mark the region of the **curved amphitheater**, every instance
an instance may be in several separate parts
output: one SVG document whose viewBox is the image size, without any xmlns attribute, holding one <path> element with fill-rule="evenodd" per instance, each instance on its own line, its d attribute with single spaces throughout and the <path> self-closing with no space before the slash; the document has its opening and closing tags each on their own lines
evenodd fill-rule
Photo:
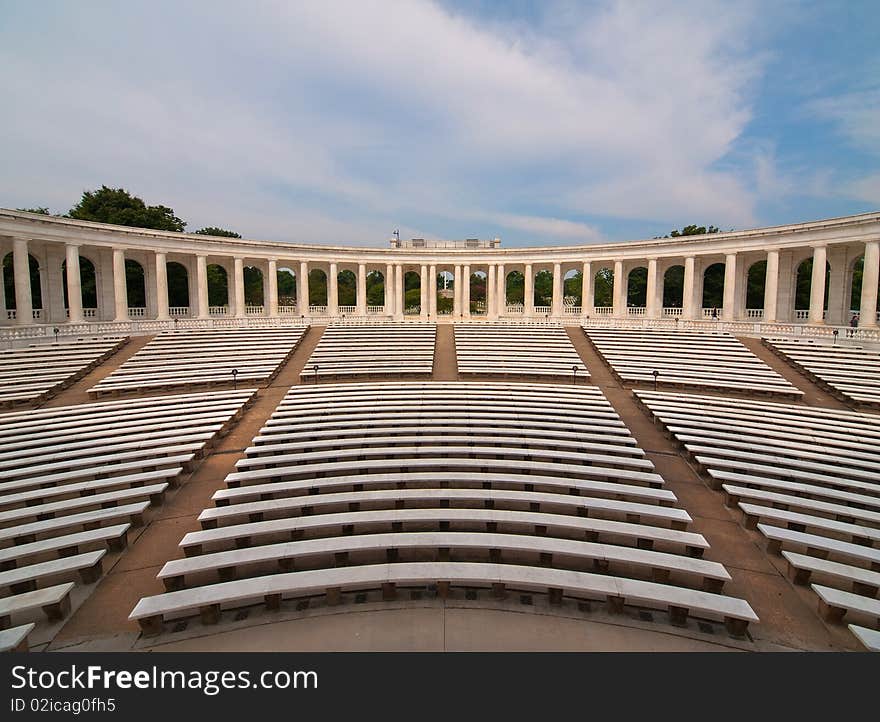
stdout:
<svg viewBox="0 0 880 722">
<path fill-rule="evenodd" d="M 876 335 L 878 214 L 708 237 L 558 249 L 438 248 L 351 249 L 296 246 L 166 234 L 1 211 L 0 234 L 12 246 L 15 310 L 6 310 L 0 421 L 0 650 L 860 650 L 880 648 L 880 338 Z M 273 274 L 290 257 L 301 259 L 300 273 L 325 262 L 331 282 L 344 264 L 359 265 L 356 308 L 343 312 L 338 301 L 282 315 Z M 577 308 L 562 303 L 562 282 L 567 264 L 582 267 L 585 288 L 606 260 L 619 280 L 640 257 L 648 261 L 648 306 L 630 314 L 624 284 L 615 281 L 612 311 L 598 313 L 586 288 Z M 453 312 L 443 315 L 427 290 L 416 313 L 404 312 L 401 277 L 412 266 L 434 275 L 448 263 L 456 280 L 487 263 L 486 306 L 472 313 L 469 284 L 455 283 Z M 831 259 L 827 308 L 815 301 L 799 320 L 790 295 L 801 245 L 816 262 Z M 231 312 L 211 317 L 201 273 L 226 242 L 232 263 Z M 511 268 L 523 268 L 527 293 L 542 266 L 552 270 L 556 292 L 547 312 L 528 302 L 512 309 L 503 282 Z M 726 259 L 724 304 L 717 319 L 696 312 L 695 270 L 710 266 L 715 253 Z M 174 254 L 192 253 L 192 305 L 172 319 L 163 270 Z M 768 261 L 764 316 L 741 318 L 744 272 L 760 246 Z M 81 256 L 94 258 L 107 296 L 91 318 L 77 300 L 78 274 L 66 275 Z M 143 258 L 153 254 L 143 315 L 131 311 L 123 272 L 128 257 Z M 662 269 L 678 259 L 683 262 L 689 301 L 674 315 L 662 308 Z M 248 314 L 241 273 L 246 261 L 266 260 L 266 306 Z M 364 300 L 364 273 L 377 262 L 386 267 L 386 306 L 370 312 Z M 842 310 L 856 260 L 864 270 L 860 308 Z M 37 252 L 45 288 L 37 310 L 27 272 L 30 253 Z M 811 299 L 823 299 L 825 276 L 816 272 Z"/>
</svg>

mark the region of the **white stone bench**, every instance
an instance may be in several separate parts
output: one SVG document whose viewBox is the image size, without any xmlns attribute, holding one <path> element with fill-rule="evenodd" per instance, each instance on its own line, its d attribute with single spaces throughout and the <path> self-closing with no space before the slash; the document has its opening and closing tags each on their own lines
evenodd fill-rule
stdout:
<svg viewBox="0 0 880 722">
<path fill-rule="evenodd" d="M 0 588 L 8 588 L 15 594 L 36 590 L 37 582 L 47 578 L 59 576 L 68 576 L 72 572 L 78 572 L 83 582 L 87 584 L 95 583 L 102 573 L 102 560 L 107 551 L 102 549 L 81 554 L 63 557 L 43 562 L 39 562 L 0 572 Z"/>
<path fill-rule="evenodd" d="M 17 545 L 23 545 L 33 543 L 37 537 L 46 534 L 53 534 L 63 529 L 80 528 L 86 530 L 97 528 L 104 522 L 115 522 L 127 519 L 131 526 L 138 527 L 143 524 L 143 514 L 150 505 L 149 501 L 138 502 L 81 513 L 67 515 L 40 521 L 0 528 L 0 543 L 6 543 L 11 540 Z"/>
<path fill-rule="evenodd" d="M 102 488 L 125 487 L 135 487 L 151 481 L 163 480 L 174 487 L 184 467 L 173 465 L 190 462 L 194 455 L 188 454 L 183 456 L 151 458 L 144 461 L 110 466 L 76 469 L 69 472 L 18 479 L 0 484 L 0 507 L 21 503 L 29 503 L 54 496 L 72 493 L 87 493 Z M 158 467 L 151 471 L 132 474 L 119 473 L 132 469 Z M 81 482 L 74 482 L 78 479 L 85 479 Z"/>
<path fill-rule="evenodd" d="M 8 630 L 11 626 L 11 620 L 13 615 L 24 613 L 38 608 L 42 609 L 50 621 L 60 621 L 70 612 L 70 602 L 69 595 L 74 586 L 73 581 L 62 584 L 8 597 L 0 598 L 0 630 Z"/>
<path fill-rule="evenodd" d="M 860 642 L 868 651 L 876 652 L 880 651 L 880 631 L 875 630 L 849 623 L 848 628 Z"/>
<path fill-rule="evenodd" d="M 789 576 L 794 583 L 804 585 L 810 583 L 812 574 L 817 573 L 821 575 L 844 581 L 851 584 L 853 593 L 871 597 L 875 597 L 880 586 L 880 572 L 789 551 L 783 551 L 782 555 L 788 563 L 788 570 Z"/>
<path fill-rule="evenodd" d="M 17 567 L 20 560 L 33 556 L 57 553 L 60 557 L 78 554 L 82 546 L 97 543 L 106 543 L 110 549 L 121 550 L 125 548 L 127 541 L 126 533 L 132 524 L 124 523 L 53 537 L 47 539 L 0 549 L 0 571 L 6 571 Z"/>
<path fill-rule="evenodd" d="M 852 523 L 843 522 L 819 516 L 808 515 L 781 509 L 766 507 L 740 502 L 739 506 L 743 511 L 745 527 L 753 529 L 757 528 L 757 521 L 762 518 L 785 523 L 789 529 L 796 531 L 804 531 L 808 528 L 818 529 L 848 536 L 855 543 L 870 545 L 875 542 L 880 540 L 880 529 Z"/>
<path fill-rule="evenodd" d="M 849 492 L 834 488 L 773 478 L 709 469 L 708 473 L 714 489 L 721 489 L 724 483 L 732 483 L 740 485 L 752 485 L 772 489 L 781 490 L 812 497 L 816 497 L 844 501 L 852 505 L 861 505 L 870 508 L 880 508 L 880 497 Z"/>
<path fill-rule="evenodd" d="M 0 653 L 11 652 L 25 652 L 29 651 L 28 640 L 28 636 L 35 626 L 34 622 L 0 631 Z"/>
<path fill-rule="evenodd" d="M 317 494 L 323 490 L 337 491 L 350 488 L 355 491 L 367 487 L 406 488 L 407 485 L 420 484 L 442 487 L 453 484 L 459 487 L 478 484 L 483 488 L 521 487 L 526 491 L 533 491 L 535 487 L 548 488 L 554 493 L 566 491 L 569 495 L 586 494 L 585 500 L 594 497 L 609 497 L 615 500 L 627 499 L 669 507 L 675 503 L 676 497 L 671 491 L 640 485 L 577 479 L 566 476 L 526 475 L 516 475 L 476 471 L 468 472 L 445 471 L 380 474 L 361 474 L 341 475 L 229 487 L 215 492 L 212 498 L 218 506 L 250 500 L 264 500 L 302 494 Z"/>
<path fill-rule="evenodd" d="M 640 523 L 642 517 L 671 522 L 673 528 L 684 530 L 692 520 L 685 510 L 654 505 L 560 494 L 492 489 L 397 489 L 392 489 L 305 495 L 277 498 L 219 506 L 203 510 L 198 518 L 203 529 L 214 528 L 219 523 L 238 523 L 241 517 L 247 517 L 249 521 L 262 521 L 265 515 L 288 514 L 292 511 L 311 513 L 320 508 L 342 505 L 357 505 L 354 511 L 364 504 L 386 507 L 411 502 L 475 502 L 529 505 L 531 511 L 542 511 L 541 505 L 569 507 L 576 513 L 587 515 L 591 512 L 610 513 L 624 515 L 629 522 Z"/>
<path fill-rule="evenodd" d="M 857 507 L 814 500 L 808 497 L 795 496 L 730 484 L 723 484 L 722 488 L 724 492 L 725 505 L 729 507 L 735 507 L 741 498 L 746 498 L 773 504 L 780 508 L 794 508 L 833 515 L 837 522 L 853 524 L 862 521 L 873 524 L 880 524 L 880 512 L 875 512 Z"/>
<path fill-rule="evenodd" d="M 880 570 L 880 550 L 868 546 L 846 542 L 827 537 L 805 533 L 758 523 L 758 530 L 768 539 L 768 551 L 777 554 L 782 546 L 790 544 L 807 548 L 808 554 L 823 559 L 830 555 L 851 559 L 870 564 Z"/>
<path fill-rule="evenodd" d="M 811 588 L 819 597 L 819 612 L 824 619 L 829 622 L 841 622 L 847 613 L 851 613 L 874 618 L 876 624 L 880 624 L 880 600 L 817 584 L 812 584 Z"/>
<path fill-rule="evenodd" d="M 42 479 L 59 472 L 72 473 L 86 473 L 95 468 L 102 469 L 99 474 L 105 474 L 107 469 L 118 468 L 122 470 L 142 468 L 149 468 L 160 465 L 167 459 L 169 464 L 179 465 L 187 471 L 191 470 L 193 461 L 202 447 L 200 443 L 191 443 L 138 449 L 108 453 L 97 443 L 94 448 L 94 454 L 91 458 L 74 456 L 58 461 L 50 461 L 43 463 L 31 463 L 27 457 L 23 458 L 20 466 L 8 467 L 0 471 L 0 490 L 8 488 L 5 483 L 18 481 L 22 477 L 30 476 Z"/>
<path fill-rule="evenodd" d="M 494 531 L 498 525 L 527 527 L 534 533 L 542 534 L 554 530 L 559 532 L 585 534 L 589 541 L 598 541 L 600 536 L 619 536 L 635 541 L 639 548 L 651 549 L 656 542 L 678 549 L 684 548 L 691 556 L 700 557 L 709 546 L 701 534 L 659 527 L 587 517 L 494 509 L 442 508 L 419 508 L 337 513 L 252 522 L 187 533 L 179 544 L 186 555 L 191 556 L 201 553 L 206 545 L 225 545 L 248 546 L 253 538 L 263 538 L 272 535 L 309 532 L 325 534 L 339 528 L 343 534 L 357 526 L 382 526 L 410 524 L 463 524 L 485 526 L 487 531 Z"/>
<path fill-rule="evenodd" d="M 422 586 L 438 583 L 438 590 L 444 597 L 449 586 L 493 586 L 497 593 L 505 588 L 549 591 L 551 603 L 560 603 L 563 596 L 604 599 L 612 612 L 621 612 L 625 603 L 667 608 L 673 624 L 685 624 L 689 613 L 723 618 L 730 634 L 742 637 L 749 623 L 758 621 L 757 616 L 744 600 L 660 584 L 567 570 L 549 569 L 515 565 L 447 562 L 425 562 L 374 565 L 287 573 L 219 584 L 141 598 L 129 617 L 138 621 L 147 636 L 161 633 L 164 618 L 198 610 L 204 623 L 218 622 L 222 605 L 238 605 L 249 600 L 259 599 L 275 610 L 280 606 L 283 595 L 312 596 L 328 594 L 331 603 L 338 600 L 342 590 L 383 588 L 385 597 L 392 597 L 397 587 Z"/>
</svg>

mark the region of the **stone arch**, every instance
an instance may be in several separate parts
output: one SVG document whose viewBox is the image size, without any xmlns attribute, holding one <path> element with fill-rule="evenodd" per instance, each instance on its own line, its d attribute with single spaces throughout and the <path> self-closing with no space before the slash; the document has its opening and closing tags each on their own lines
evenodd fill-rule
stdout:
<svg viewBox="0 0 880 722">
<path fill-rule="evenodd" d="M 613 295 L 614 273 L 613 268 L 606 266 L 602 266 L 596 271 L 593 281 L 593 295 L 594 307 L 599 308 L 607 307 L 609 308 L 613 306 Z"/>
<path fill-rule="evenodd" d="M 357 273 L 349 268 L 345 268 L 337 272 L 337 304 L 340 306 L 357 306 Z"/>
<path fill-rule="evenodd" d="M 702 308 L 708 308 L 717 309 L 719 313 L 723 307 L 725 267 L 725 263 L 721 262 L 717 262 L 708 266 L 703 273 Z"/>
<path fill-rule="evenodd" d="M 309 306 L 327 306 L 328 302 L 328 293 L 327 274 L 323 269 L 317 268 L 312 268 L 309 272 L 308 279 L 309 301 Z"/>
<path fill-rule="evenodd" d="M 134 259 L 125 259 L 125 266 L 127 297 L 127 303 L 129 308 L 146 308 L 146 279 L 144 266 Z M 82 257 L 79 264 L 82 272 Z"/>
<path fill-rule="evenodd" d="M 810 256 L 799 263 L 796 269 L 795 290 L 795 309 L 797 312 L 810 309 L 813 264 L 813 257 Z M 828 310 L 828 303 L 830 283 L 830 273 L 831 269 L 830 265 L 826 260 L 826 273 L 823 304 L 823 309 Z"/>
<path fill-rule="evenodd" d="M 477 269 L 472 271 L 468 280 L 469 286 L 470 308 L 470 313 L 478 315 L 487 313 L 487 307 L 488 275 L 486 271 Z"/>
<path fill-rule="evenodd" d="M 13 260 L 13 253 L 9 252 L 3 259 L 4 291 L 7 309 L 11 310 L 16 308 Z M 33 309 L 42 309 L 42 294 L 40 268 L 39 262 L 32 254 L 28 253 L 28 257 L 31 286 L 31 300 Z"/>
<path fill-rule="evenodd" d="M 438 315 L 451 315 L 454 310 L 454 295 L 455 291 L 454 282 L 454 271 L 448 268 L 437 268 L 436 292 L 437 296 L 436 306 Z"/>
<path fill-rule="evenodd" d="M 415 315 L 421 313 L 421 275 L 419 271 L 413 270 L 407 270 L 403 275 L 404 299 L 403 307 L 405 314 Z"/>
<path fill-rule="evenodd" d="M 647 283 L 648 271 L 646 266 L 638 266 L 631 269 L 627 275 L 627 307 L 638 307 L 643 308 L 647 306 Z"/>
<path fill-rule="evenodd" d="M 189 307 L 189 288 L 188 269 L 182 264 L 175 261 L 168 261 L 166 264 L 166 269 L 168 285 L 168 301 L 169 307 Z"/>
<path fill-rule="evenodd" d="M 535 307 L 543 306 L 548 307 L 552 306 L 553 290 L 553 271 L 549 268 L 541 268 L 535 271 L 533 288 L 534 294 L 533 302 Z"/>
<path fill-rule="evenodd" d="M 663 300 L 662 304 L 664 308 L 683 308 L 684 280 L 684 266 L 679 264 L 675 264 L 666 269 L 663 275 L 663 291 L 662 296 Z"/>
<path fill-rule="evenodd" d="M 243 269 L 244 291 L 244 301 L 246 306 L 264 306 L 264 275 L 262 269 L 258 267 L 245 265 Z"/>
<path fill-rule="evenodd" d="M 293 268 L 286 266 L 279 266 L 277 269 L 277 283 L 278 303 L 279 307 L 292 307 L 297 305 L 297 279 L 296 272 Z"/>
<path fill-rule="evenodd" d="M 96 309 L 98 305 L 97 284 L 97 274 L 95 264 L 87 256 L 80 255 L 79 260 L 80 270 L 81 302 L 83 308 Z M 69 291 L 67 283 L 66 266 L 66 259 L 61 263 L 63 303 L 65 308 L 69 308 Z"/>
<path fill-rule="evenodd" d="M 508 305 L 520 307 L 524 307 L 525 293 L 525 276 L 522 271 L 515 269 L 506 273 L 505 284 L 506 296 Z"/>
<path fill-rule="evenodd" d="M 765 259 L 754 262 L 748 267 L 746 275 L 746 309 L 764 309 L 767 261 Z"/>
<path fill-rule="evenodd" d="M 582 294 L 583 290 L 582 280 L 583 276 L 582 269 L 573 267 L 566 270 L 562 268 L 562 288 L 563 306 L 583 307 L 583 302 Z"/>
<path fill-rule="evenodd" d="M 207 264 L 206 270 L 208 290 L 208 302 L 210 307 L 228 307 L 230 301 L 229 292 L 228 272 L 224 266 L 217 264 Z"/>
<path fill-rule="evenodd" d="M 366 300 L 367 306 L 385 306 L 385 292 L 386 284 L 384 272 L 378 269 L 368 269 L 366 275 Z"/>
</svg>

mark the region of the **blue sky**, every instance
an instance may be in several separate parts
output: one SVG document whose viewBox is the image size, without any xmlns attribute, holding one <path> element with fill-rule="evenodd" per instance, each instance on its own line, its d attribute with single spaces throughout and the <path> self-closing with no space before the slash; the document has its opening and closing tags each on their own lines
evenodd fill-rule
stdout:
<svg viewBox="0 0 880 722">
<path fill-rule="evenodd" d="M 300 242 L 384 245 L 396 227 L 403 237 L 451 238 L 500 236 L 506 246 L 585 243 L 652 237 L 692 222 L 739 229 L 880 210 L 880 2 L 829 2 L 565 2 L 561 1 L 255 2 L 35 2 L 0 0 L 0 144 L 0 207 L 42 206 L 65 213 L 84 191 L 104 184 L 125 187 L 149 203 L 171 205 L 191 230 L 210 224 L 233 229 L 248 237 Z"/>
</svg>

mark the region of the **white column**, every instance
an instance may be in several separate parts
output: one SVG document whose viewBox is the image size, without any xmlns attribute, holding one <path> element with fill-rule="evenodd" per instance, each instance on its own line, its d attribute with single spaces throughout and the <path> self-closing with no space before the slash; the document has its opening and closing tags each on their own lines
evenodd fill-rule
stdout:
<svg viewBox="0 0 880 722">
<path fill-rule="evenodd" d="M 196 257 L 197 304 L 196 313 L 196 317 L 202 319 L 209 318 L 207 266 L 207 257 L 199 253 Z"/>
<path fill-rule="evenodd" d="M 336 262 L 329 263 L 329 273 L 327 287 L 327 312 L 329 316 L 334 317 L 339 316 L 338 303 L 338 267 Z"/>
<path fill-rule="evenodd" d="M 396 319 L 402 319 L 404 314 L 405 306 L 405 285 L 402 265 L 398 264 L 395 267 L 394 294 L 394 299 L 393 303 L 394 311 L 394 315 Z"/>
<path fill-rule="evenodd" d="M 865 247 L 859 318 L 859 327 L 877 328 L 877 313 L 878 277 L 880 277 L 880 241 L 875 240 L 866 242 Z"/>
<path fill-rule="evenodd" d="M 309 280 L 308 282 L 309 272 L 308 263 L 305 261 L 300 261 L 300 268 L 297 280 L 297 300 L 298 310 L 301 316 L 305 316 L 309 315 Z"/>
<path fill-rule="evenodd" d="M 454 299 L 453 318 L 460 318 L 462 311 L 462 290 L 461 286 L 462 280 L 462 269 L 461 265 L 454 265 Z"/>
<path fill-rule="evenodd" d="M 366 268 L 365 264 L 361 263 L 358 266 L 357 282 L 356 301 L 356 313 L 361 316 L 365 316 L 367 312 L 366 276 Z"/>
<path fill-rule="evenodd" d="M 124 250 L 119 248 L 113 248 L 113 278 L 115 309 L 115 322 L 123 322 L 129 320 L 128 312 L 127 289 L 125 267 L 125 259 Z"/>
<path fill-rule="evenodd" d="M 683 291 L 682 304 L 682 317 L 686 320 L 693 320 L 695 317 L 694 291 L 695 269 L 695 259 L 693 256 L 685 257 L 684 264 Z"/>
<path fill-rule="evenodd" d="M 239 257 L 235 257 L 234 262 L 234 290 L 233 294 L 234 300 L 234 316 L 241 318 L 245 317 L 244 276 L 244 269 L 243 258 Z"/>
<path fill-rule="evenodd" d="M 431 265 L 429 268 L 429 280 L 427 289 L 429 296 L 428 310 L 430 317 L 436 319 L 437 313 L 437 274 L 436 265 Z"/>
<path fill-rule="evenodd" d="M 268 299 L 264 299 L 267 305 L 266 311 L 270 317 L 278 317 L 278 276 L 277 259 L 270 259 L 268 262 Z"/>
<path fill-rule="evenodd" d="M 593 278 L 591 262 L 584 262 L 582 269 L 582 285 L 581 292 L 582 296 L 581 305 L 581 311 L 582 315 L 592 315 L 594 311 L 593 306 Z"/>
<path fill-rule="evenodd" d="M 162 252 L 156 252 L 155 256 L 156 280 L 157 320 L 165 320 L 169 319 L 168 287 L 167 276 L 167 263 L 166 254 Z"/>
<path fill-rule="evenodd" d="M 497 268 L 496 275 L 497 292 L 496 311 L 499 317 L 506 316 L 507 312 L 506 279 L 506 273 L 504 264 L 499 264 Z"/>
<path fill-rule="evenodd" d="M 497 294 L 495 268 L 494 264 L 489 264 L 487 271 L 486 296 L 486 302 L 487 318 L 492 319 L 497 318 L 496 300 Z"/>
<path fill-rule="evenodd" d="M 66 278 L 68 293 L 68 321 L 71 323 L 78 323 L 84 320 L 83 312 L 80 267 L 79 256 L 79 246 L 72 244 L 66 244 Z"/>
<path fill-rule="evenodd" d="M 385 274 L 383 283 L 384 299 L 384 313 L 387 315 L 392 315 L 395 313 L 394 302 L 394 268 L 392 264 L 386 264 Z"/>
<path fill-rule="evenodd" d="M 534 276 L 532 264 L 526 264 L 524 271 L 524 315 L 529 317 L 534 315 Z"/>
<path fill-rule="evenodd" d="M 421 265 L 420 270 L 420 318 L 426 318 L 428 310 L 427 306 L 428 306 L 427 278 L 428 270 L 426 265 Z"/>
<path fill-rule="evenodd" d="M 16 323 L 20 325 L 29 325 L 33 323 L 33 310 L 29 263 L 28 242 L 24 239 L 15 239 L 13 243 L 13 264 L 16 310 Z"/>
<path fill-rule="evenodd" d="M 657 261 L 656 257 L 648 259 L 646 293 L 646 318 L 651 319 L 655 319 L 659 317 L 658 306 Z"/>
<path fill-rule="evenodd" d="M 612 311 L 614 316 L 619 318 L 627 315 L 627 280 L 624 276 L 623 269 L 623 262 L 619 260 L 614 262 L 613 279 L 613 287 L 612 291 L 613 307 Z"/>
<path fill-rule="evenodd" d="M 827 250 L 826 246 L 818 246 L 814 248 L 811 285 L 809 314 L 808 315 L 808 323 L 813 324 L 824 324 L 824 307 L 826 276 Z"/>
<path fill-rule="evenodd" d="M 736 253 L 725 255 L 725 268 L 723 298 L 723 304 L 721 316 L 723 320 L 730 321 L 734 319 L 734 313 L 736 282 Z"/>
<path fill-rule="evenodd" d="M 470 290 L 471 270 L 470 265 L 465 265 L 463 268 L 463 273 L 461 293 L 461 309 L 463 317 L 470 317 Z"/>
<path fill-rule="evenodd" d="M 552 299 L 551 314 L 555 317 L 561 316 L 563 311 L 563 293 L 562 284 L 561 263 L 554 263 L 553 268 L 553 278 Z"/>
<path fill-rule="evenodd" d="M 775 249 L 768 251 L 767 255 L 765 279 L 765 288 L 763 308 L 763 321 L 769 323 L 775 323 L 777 319 L 778 297 L 779 265 L 779 251 Z"/>
</svg>

